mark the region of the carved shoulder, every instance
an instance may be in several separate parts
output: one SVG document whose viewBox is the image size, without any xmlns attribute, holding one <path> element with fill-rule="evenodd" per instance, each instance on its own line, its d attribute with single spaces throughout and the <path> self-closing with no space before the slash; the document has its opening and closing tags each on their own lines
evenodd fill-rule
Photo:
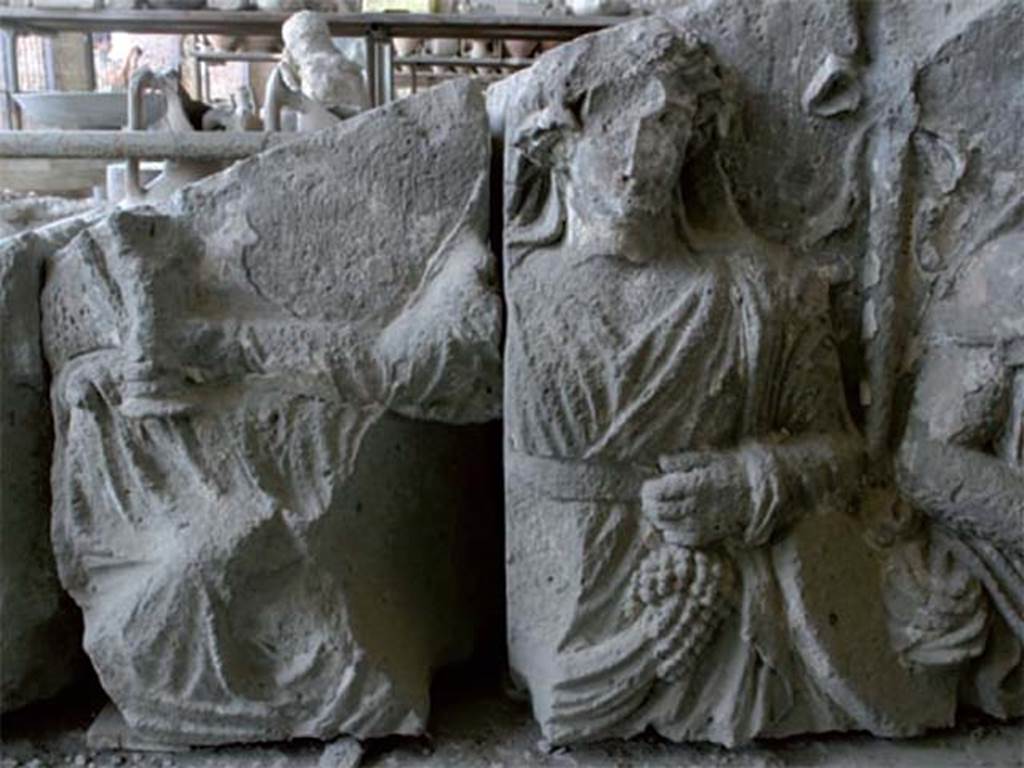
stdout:
<svg viewBox="0 0 1024 768">
<path fill-rule="evenodd" d="M 927 353 L 920 370 L 911 413 L 911 429 L 917 438 L 982 449 L 993 440 L 1004 425 L 1010 403 L 1011 392 L 1009 371 L 1000 349 L 996 346 L 963 344 L 949 342 L 934 347 Z"/>
</svg>

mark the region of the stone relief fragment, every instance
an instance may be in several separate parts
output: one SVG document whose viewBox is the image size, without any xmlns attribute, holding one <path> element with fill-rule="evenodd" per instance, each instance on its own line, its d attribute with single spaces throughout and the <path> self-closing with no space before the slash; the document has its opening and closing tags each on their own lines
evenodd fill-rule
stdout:
<svg viewBox="0 0 1024 768">
<path fill-rule="evenodd" d="M 958 269 L 948 294 L 933 302 L 922 328 L 923 353 L 907 428 L 899 457 L 899 486 L 904 498 L 926 523 L 924 528 L 897 548 L 892 559 L 886 595 L 895 645 L 909 664 L 925 667 L 960 667 L 964 682 L 960 690 L 965 703 L 1002 718 L 1024 715 L 1024 230 L 992 239 Z"/>
<path fill-rule="evenodd" d="M 0 460 L 0 670 L 0 708 L 5 712 L 53 695 L 72 680 L 82 661 L 79 650 L 81 629 L 73 606 L 59 585 L 50 540 L 50 505 L 49 474 L 53 443 L 47 376 L 43 358 L 39 302 L 45 258 L 93 221 L 89 214 L 83 214 L 0 240 Z"/>
<path fill-rule="evenodd" d="M 736 153 L 737 81 L 701 40 L 673 17 L 654 17 L 579 39 L 544 56 L 530 69 L 491 88 L 492 121 L 505 124 L 505 288 L 508 312 L 505 360 L 506 501 L 509 646 L 513 674 L 528 688 L 545 737 L 556 743 L 639 734 L 649 727 L 670 738 L 736 744 L 759 737 L 853 729 L 904 736 L 953 721 L 955 680 L 941 669 L 912 674 L 891 649 L 881 598 L 881 566 L 852 511 L 861 492 L 862 440 L 848 414 L 830 318 L 827 283 L 791 250 L 763 239 L 746 224 L 721 159 Z M 854 99 L 826 113 L 855 108 Z"/>
<path fill-rule="evenodd" d="M 55 419 L 54 542 L 61 580 L 85 615 L 85 648 L 105 688 L 131 728 L 147 739 L 186 744 L 419 733 L 425 726 L 431 670 L 468 652 L 474 625 L 463 594 L 460 521 L 489 502 L 476 485 L 488 474 L 489 431 L 474 425 L 500 416 L 501 310 L 488 240 L 489 141 L 482 96 L 475 85 L 459 81 L 388 106 L 261 155 L 185 189 L 163 206 L 115 213 L 80 236 L 61 253 L 46 281 L 43 313 Z"/>
<path fill-rule="evenodd" d="M 884 595 L 894 647 L 909 670 L 942 670 L 958 679 L 958 706 L 1005 718 L 1024 713 L 1024 667 L 1021 663 L 1024 634 L 1024 485 L 1021 473 L 1020 345 L 1024 326 L 1024 246 L 1024 134 L 1018 129 L 1024 117 L 1024 54 L 1017 43 L 1024 34 L 1024 5 L 997 0 L 989 2 L 949 4 L 940 15 L 928 2 L 879 3 L 872 49 L 872 90 L 876 92 L 874 144 L 882 149 L 870 158 L 872 197 L 871 226 L 883 236 L 872 239 L 863 270 L 877 286 L 865 291 L 864 328 L 867 350 L 888 348 L 891 388 L 873 392 L 892 403 L 890 418 L 875 419 L 884 450 L 875 463 L 878 477 L 891 473 L 895 489 L 877 534 L 889 555 Z M 883 411 L 873 402 L 867 413 Z"/>
<path fill-rule="evenodd" d="M 1016 42 L 1024 35 L 1024 8 L 1017 2 L 966 4 L 939 27 L 919 4 L 902 5 L 890 24 L 918 28 L 926 41 L 907 80 L 915 113 L 907 144 L 909 270 L 913 280 L 905 370 L 913 374 L 895 471 L 900 496 L 888 530 L 891 546 L 885 597 L 894 645 L 911 669 L 948 669 L 958 676 L 960 705 L 1002 718 L 1024 715 L 1024 348 L 1024 137 L 1019 128 L 1024 116 L 1024 56 Z M 993 61 L 991 51 L 1008 52 Z"/>
</svg>

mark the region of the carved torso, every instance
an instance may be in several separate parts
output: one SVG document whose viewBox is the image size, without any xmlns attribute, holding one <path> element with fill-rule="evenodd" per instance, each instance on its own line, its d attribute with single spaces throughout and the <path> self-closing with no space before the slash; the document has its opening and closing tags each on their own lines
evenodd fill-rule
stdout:
<svg viewBox="0 0 1024 768">
<path fill-rule="evenodd" d="M 744 436 L 771 428 L 770 387 L 765 387 L 761 402 L 751 404 L 751 378 L 764 360 L 783 356 L 785 297 L 770 298 L 758 287 L 770 281 L 769 271 L 756 265 L 748 252 L 660 258 L 642 266 L 611 258 L 574 259 L 563 252 L 549 251 L 532 253 L 511 270 L 510 347 L 515 350 L 509 365 L 507 386 L 515 393 L 515 407 L 507 416 L 513 449 L 535 456 L 654 462 L 659 455 L 691 449 L 731 446 Z M 771 342 L 753 350 L 748 341 L 768 332 Z M 752 407 L 769 418 L 754 416 Z"/>
</svg>

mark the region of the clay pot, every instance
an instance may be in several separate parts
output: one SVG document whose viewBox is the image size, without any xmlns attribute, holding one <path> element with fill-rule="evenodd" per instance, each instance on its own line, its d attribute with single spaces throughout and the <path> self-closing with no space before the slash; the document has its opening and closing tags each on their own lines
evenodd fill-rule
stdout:
<svg viewBox="0 0 1024 768">
<path fill-rule="evenodd" d="M 434 38 L 429 41 L 429 50 L 431 54 L 435 56 L 456 57 L 459 55 L 459 42 L 457 39 L 443 38 Z M 446 66 L 437 65 L 432 68 L 435 73 L 443 73 L 451 69 Z"/>
<path fill-rule="evenodd" d="M 489 41 L 485 39 L 473 39 L 466 42 L 469 43 L 463 55 L 473 59 L 481 59 L 488 58 L 491 53 Z"/>
<path fill-rule="evenodd" d="M 419 47 L 419 40 L 416 38 L 411 38 L 395 37 L 393 41 L 396 54 L 401 57 L 413 55 Z"/>
<path fill-rule="evenodd" d="M 510 57 L 517 59 L 527 59 L 536 49 L 539 43 L 535 40 L 517 39 L 505 39 L 504 46 Z"/>
</svg>

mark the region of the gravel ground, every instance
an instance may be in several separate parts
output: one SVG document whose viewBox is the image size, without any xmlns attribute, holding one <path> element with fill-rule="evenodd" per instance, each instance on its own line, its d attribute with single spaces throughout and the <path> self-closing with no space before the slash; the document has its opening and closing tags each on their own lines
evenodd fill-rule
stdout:
<svg viewBox="0 0 1024 768">
<path fill-rule="evenodd" d="M 96 752 L 86 747 L 85 730 L 107 702 L 93 686 L 85 686 L 61 698 L 5 717 L 0 725 L 0 768 L 48 768 L 52 767 L 105 768 L 113 766 L 148 768 L 339 768 L 407 768 L 418 765 L 434 768 L 511 768 L 519 766 L 627 768 L 688 767 L 773 768 L 777 766 L 808 766 L 834 768 L 878 768 L 911 766 L 923 768 L 1024 766 L 1024 721 L 1000 725 L 978 721 L 958 729 L 907 741 L 887 741 L 859 735 L 778 741 L 731 752 L 716 747 L 674 745 L 653 737 L 553 751 L 543 742 L 525 704 L 502 695 L 495 686 L 475 685 L 464 677 L 456 683 L 442 682 L 435 691 L 435 710 L 430 737 L 384 739 L 359 745 L 355 742 L 328 744 L 307 740 L 261 747 L 207 749 L 172 753 L 144 752 Z"/>
</svg>

